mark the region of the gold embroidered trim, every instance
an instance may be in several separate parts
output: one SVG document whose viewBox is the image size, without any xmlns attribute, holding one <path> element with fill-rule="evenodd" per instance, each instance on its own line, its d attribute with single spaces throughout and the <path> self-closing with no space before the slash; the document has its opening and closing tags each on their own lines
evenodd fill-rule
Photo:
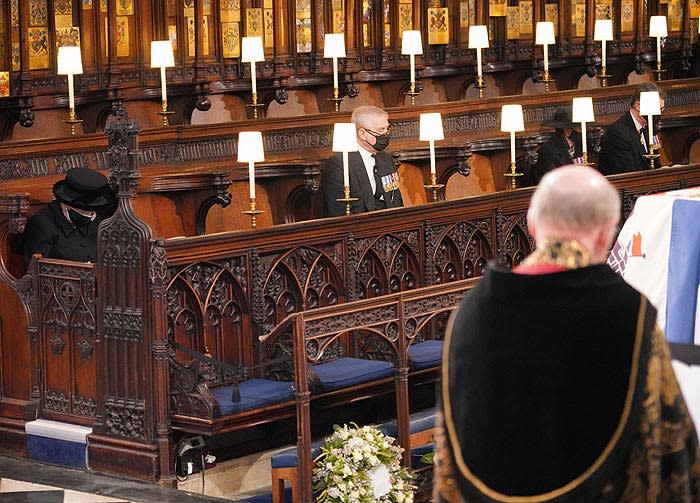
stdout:
<svg viewBox="0 0 700 503">
<path fill-rule="evenodd" d="M 562 266 L 568 269 L 575 269 L 588 266 L 590 265 L 590 254 L 588 250 L 576 240 L 556 240 L 554 241 L 546 241 L 538 245 L 536 249 L 522 261 L 521 265 L 550 264 Z"/>
</svg>

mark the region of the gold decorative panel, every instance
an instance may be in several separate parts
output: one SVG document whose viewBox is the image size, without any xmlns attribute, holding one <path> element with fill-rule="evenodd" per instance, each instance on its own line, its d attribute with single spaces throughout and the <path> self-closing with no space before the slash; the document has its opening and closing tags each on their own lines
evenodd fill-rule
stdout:
<svg viewBox="0 0 700 503">
<path fill-rule="evenodd" d="M 106 13 L 107 11 L 107 0 L 99 0 L 100 2 L 100 12 L 102 12 Z"/>
<path fill-rule="evenodd" d="M 553 22 L 554 33 L 557 34 L 559 33 L 559 24 L 558 26 L 559 17 L 558 4 L 554 3 L 545 4 L 545 21 Z"/>
<path fill-rule="evenodd" d="M 432 45 L 437 44 L 447 44 L 449 41 L 448 16 L 448 8 L 428 8 L 428 44 Z"/>
<path fill-rule="evenodd" d="M 67 46 L 80 46 L 80 28 L 76 26 L 73 27 L 59 28 L 56 29 L 56 47 Z"/>
<path fill-rule="evenodd" d="M 10 96 L 10 86 L 9 71 L 0 71 L 0 97 L 6 97 Z"/>
<path fill-rule="evenodd" d="M 134 9 L 133 0 L 117 0 L 116 7 L 116 12 L 117 16 L 128 16 L 134 14 Z"/>
<path fill-rule="evenodd" d="M 399 33 L 403 33 L 403 31 L 412 30 L 413 28 L 413 7 L 412 3 L 399 3 Z"/>
<path fill-rule="evenodd" d="M 518 6 L 507 6 L 506 26 L 507 34 L 507 39 L 511 40 L 518 39 L 520 35 L 520 10 Z"/>
<path fill-rule="evenodd" d="M 612 20 L 612 4 L 611 0 L 597 0 L 595 4 L 595 19 L 608 20 Z"/>
<path fill-rule="evenodd" d="M 390 0 L 383 0 L 383 10 L 384 28 L 383 32 L 384 36 L 384 47 L 391 47 L 391 22 L 390 24 L 391 16 L 391 9 Z"/>
<path fill-rule="evenodd" d="M 87 10 L 88 9 L 92 9 L 92 0 L 82 0 L 81 5 L 82 3 L 82 8 Z"/>
<path fill-rule="evenodd" d="M 117 28 L 116 29 L 116 47 L 117 57 L 128 57 L 130 52 L 129 47 L 129 40 L 130 36 L 129 29 L 129 19 L 125 16 L 118 16 L 116 19 Z"/>
<path fill-rule="evenodd" d="M 519 4 L 519 29 L 520 35 L 525 35 L 532 34 L 533 30 L 533 8 L 532 1 L 529 0 L 525 1 L 520 1 Z"/>
<path fill-rule="evenodd" d="M 29 4 L 29 26 L 34 27 L 46 27 L 48 24 L 48 11 L 47 4 L 46 0 L 31 0 Z"/>
<path fill-rule="evenodd" d="M 345 33 L 345 30 L 344 4 L 343 0 L 332 0 L 332 33 Z"/>
<path fill-rule="evenodd" d="M 681 31 L 683 24 L 683 0 L 670 0 L 668 7 L 669 31 Z"/>
<path fill-rule="evenodd" d="M 17 28 L 15 27 L 19 27 L 19 11 L 18 0 L 11 0 L 11 26 Z"/>
<path fill-rule="evenodd" d="M 48 27 L 31 27 L 28 31 L 29 69 L 41 69 L 48 68 L 49 64 L 48 43 Z"/>
<path fill-rule="evenodd" d="M 220 17 L 222 23 L 236 22 L 240 22 L 240 0 L 222 0 L 220 3 Z"/>
<path fill-rule="evenodd" d="M 177 53 L 177 29 L 176 25 L 168 25 L 167 29 L 168 31 L 168 38 L 170 41 L 173 47 L 173 51 Z"/>
<path fill-rule="evenodd" d="M 246 36 L 258 36 L 263 37 L 264 33 L 263 17 L 262 12 L 263 8 L 250 8 L 246 10 Z"/>
<path fill-rule="evenodd" d="M 311 36 L 312 31 L 311 28 L 311 19 L 297 19 L 297 35 L 296 44 L 298 53 L 307 53 L 311 52 L 312 45 Z"/>
<path fill-rule="evenodd" d="M 229 22 L 227 23 L 222 23 L 222 33 L 223 53 L 223 57 L 228 58 L 235 58 L 240 57 L 240 42 L 239 23 L 235 22 Z"/>
<path fill-rule="evenodd" d="M 263 12 L 264 34 L 264 46 L 267 48 L 274 48 L 274 19 L 272 7 L 267 6 L 269 0 L 266 0 L 266 5 Z M 271 0 L 269 2 L 271 5 Z"/>
<path fill-rule="evenodd" d="M 632 32 L 634 29 L 634 0 L 621 0 L 621 32 Z"/>
<path fill-rule="evenodd" d="M 494 17 L 502 17 L 506 16 L 506 0 L 489 0 L 489 16 Z"/>
<path fill-rule="evenodd" d="M 362 0 L 362 27 L 363 47 L 370 47 L 370 28 L 369 28 L 372 11 L 372 4 L 367 0 Z"/>
<path fill-rule="evenodd" d="M 689 6 L 690 16 L 691 20 L 695 19 L 696 21 L 700 16 L 700 0 L 689 0 Z M 694 30 L 695 34 L 699 33 L 697 29 Z M 693 31 L 691 28 L 691 33 L 693 33 Z"/>
<path fill-rule="evenodd" d="M 572 7 L 572 19 L 573 35 L 576 37 L 581 37 L 585 36 L 586 7 L 585 0 L 577 0 Z"/>
<path fill-rule="evenodd" d="M 21 66 L 20 65 L 20 44 L 18 43 L 13 43 L 12 46 L 12 70 L 15 71 L 19 71 Z"/>
</svg>

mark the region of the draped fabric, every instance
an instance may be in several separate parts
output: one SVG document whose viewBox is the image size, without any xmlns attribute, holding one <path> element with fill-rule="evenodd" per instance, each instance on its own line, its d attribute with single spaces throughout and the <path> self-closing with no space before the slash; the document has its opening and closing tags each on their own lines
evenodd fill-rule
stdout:
<svg viewBox="0 0 700 503">
<path fill-rule="evenodd" d="M 668 348 L 655 322 L 656 313 L 645 298 L 616 275 L 607 265 L 596 265 L 552 274 L 524 275 L 489 268 L 477 287 L 469 293 L 452 319 L 446 336 L 440 390 L 441 409 L 437 419 L 434 502 L 581 502 L 700 501 L 700 464 L 697 437 L 672 370 Z"/>
</svg>

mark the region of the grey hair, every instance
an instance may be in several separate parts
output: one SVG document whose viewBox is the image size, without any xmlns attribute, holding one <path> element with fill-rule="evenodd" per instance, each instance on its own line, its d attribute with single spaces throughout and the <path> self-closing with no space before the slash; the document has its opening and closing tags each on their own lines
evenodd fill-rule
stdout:
<svg viewBox="0 0 700 503">
<path fill-rule="evenodd" d="M 351 122 L 355 124 L 357 128 L 366 127 L 369 121 L 370 123 L 372 118 L 377 117 L 388 118 L 388 114 L 382 109 L 372 105 L 363 105 L 356 108 L 351 115 Z"/>
<path fill-rule="evenodd" d="M 527 217 L 534 222 L 565 232 L 591 231 L 619 221 L 621 208 L 620 198 L 616 189 L 603 175 L 591 168 L 576 166 L 567 166 L 553 171 L 544 176 L 533 195 Z"/>
</svg>

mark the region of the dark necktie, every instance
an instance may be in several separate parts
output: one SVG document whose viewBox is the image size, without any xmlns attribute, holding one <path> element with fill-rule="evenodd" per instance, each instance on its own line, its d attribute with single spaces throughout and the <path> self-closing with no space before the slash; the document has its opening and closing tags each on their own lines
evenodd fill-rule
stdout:
<svg viewBox="0 0 700 503">
<path fill-rule="evenodd" d="M 376 155 L 372 154 L 373 159 L 374 157 L 375 163 L 373 169 L 374 176 L 375 182 L 375 192 L 374 194 L 376 198 L 380 198 L 383 194 L 383 190 L 381 176 L 379 173 L 377 166 L 377 162 Z"/>
</svg>

